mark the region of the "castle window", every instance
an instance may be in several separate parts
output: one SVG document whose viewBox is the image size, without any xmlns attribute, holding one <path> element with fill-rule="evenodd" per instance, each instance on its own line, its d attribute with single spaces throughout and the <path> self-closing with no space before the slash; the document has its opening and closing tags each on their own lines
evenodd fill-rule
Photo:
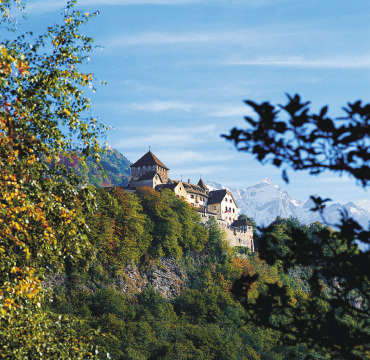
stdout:
<svg viewBox="0 0 370 360">
<path fill-rule="evenodd" d="M 194 195 L 191 195 L 191 199 L 194 199 Z"/>
<path fill-rule="evenodd" d="M 231 204 L 233 202 L 231 198 L 230 200 Z"/>
<path fill-rule="evenodd" d="M 235 213 L 235 209 L 233 207 L 233 213 Z"/>
<path fill-rule="evenodd" d="M 213 209 L 216 210 L 216 206 L 214 206 Z"/>
</svg>

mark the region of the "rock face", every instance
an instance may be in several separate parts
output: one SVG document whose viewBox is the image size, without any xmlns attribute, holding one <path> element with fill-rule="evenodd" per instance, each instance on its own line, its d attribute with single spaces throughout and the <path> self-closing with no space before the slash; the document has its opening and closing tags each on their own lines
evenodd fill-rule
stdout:
<svg viewBox="0 0 370 360">
<path fill-rule="evenodd" d="M 162 266 L 156 269 L 151 273 L 149 273 L 147 277 L 149 283 L 153 286 L 156 291 L 160 292 L 163 296 L 167 298 L 174 297 L 180 295 L 184 282 L 186 275 L 178 264 L 175 263 L 174 260 L 168 259 L 164 259 L 160 261 Z"/>
<path fill-rule="evenodd" d="M 309 210 L 313 207 L 313 202 L 309 199 L 305 201 L 294 199 L 288 192 L 283 190 L 269 179 L 265 179 L 248 188 L 229 188 L 241 212 L 253 218 L 259 226 L 266 226 L 276 219 L 277 216 L 284 218 L 294 217 L 304 224 L 309 224 L 318 221 L 322 221 L 319 214 Z M 356 220 L 364 227 L 368 226 L 370 219 L 370 212 L 353 203 L 341 204 L 335 203 L 327 206 L 324 214 L 327 222 L 332 225 L 338 224 L 341 216 L 341 212 L 346 211 L 348 215 Z M 222 184 L 207 181 L 206 186 L 212 190 L 226 188 Z"/>
<path fill-rule="evenodd" d="M 141 292 L 146 286 L 150 285 L 163 296 L 166 298 L 171 298 L 179 296 L 187 278 L 185 271 L 181 267 L 175 260 L 164 258 L 160 260 L 158 265 L 150 266 L 145 272 L 141 273 L 137 267 L 130 265 L 125 268 L 123 279 L 117 280 L 116 285 L 119 288 L 125 293 L 137 292 Z"/>
</svg>

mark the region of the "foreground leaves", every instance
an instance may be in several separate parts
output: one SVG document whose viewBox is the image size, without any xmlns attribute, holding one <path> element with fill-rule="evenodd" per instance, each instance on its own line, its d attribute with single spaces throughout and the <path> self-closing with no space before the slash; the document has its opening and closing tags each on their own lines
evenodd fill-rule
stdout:
<svg viewBox="0 0 370 360">
<path fill-rule="evenodd" d="M 61 24 L 49 27 L 44 35 L 35 38 L 31 33 L 18 35 L 13 26 L 12 7 L 19 5 L 20 1 L 4 1 L 0 7 L 3 26 L 15 31 L 15 36 L 2 40 L 0 48 L 0 253 L 0 339 L 2 346 L 0 353 L 4 358 L 22 359 L 35 356 L 39 358 L 93 358 L 96 354 L 78 334 L 79 325 L 71 320 L 59 318 L 43 310 L 46 296 L 43 286 L 43 277 L 48 267 L 63 267 L 66 261 L 79 256 L 88 246 L 85 223 L 77 207 L 81 199 L 88 209 L 93 195 L 71 171 L 59 163 L 59 156 L 79 151 L 85 156 L 94 156 L 99 149 L 97 138 L 103 128 L 89 113 L 90 101 L 84 96 L 82 88 L 90 85 L 93 75 L 81 73 L 78 68 L 87 58 L 92 49 L 92 39 L 80 34 L 78 29 L 93 16 L 74 11 L 75 0 L 68 2 Z M 52 162 L 56 163 L 54 167 L 47 166 Z"/>
</svg>

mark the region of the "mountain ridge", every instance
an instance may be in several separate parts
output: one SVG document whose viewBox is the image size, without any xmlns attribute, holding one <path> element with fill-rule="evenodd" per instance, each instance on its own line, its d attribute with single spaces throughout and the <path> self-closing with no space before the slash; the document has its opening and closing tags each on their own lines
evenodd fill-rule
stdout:
<svg viewBox="0 0 370 360">
<path fill-rule="evenodd" d="M 319 214 L 310 210 L 314 206 L 313 202 L 310 198 L 305 201 L 293 198 L 288 192 L 276 184 L 269 178 L 266 178 L 249 187 L 243 188 L 233 188 L 211 181 L 206 182 L 207 187 L 211 190 L 226 188 L 232 193 L 241 213 L 243 213 L 255 220 L 258 226 L 267 226 L 279 216 L 283 218 L 295 217 L 301 222 L 307 225 L 316 221 L 323 221 Z M 367 227 L 370 221 L 370 212 L 353 202 L 349 202 L 345 204 L 336 203 L 328 204 L 324 212 L 324 217 L 327 223 L 334 226 L 340 222 L 341 213 L 347 212 L 349 216 L 353 218 L 360 223 L 363 227 Z"/>
</svg>

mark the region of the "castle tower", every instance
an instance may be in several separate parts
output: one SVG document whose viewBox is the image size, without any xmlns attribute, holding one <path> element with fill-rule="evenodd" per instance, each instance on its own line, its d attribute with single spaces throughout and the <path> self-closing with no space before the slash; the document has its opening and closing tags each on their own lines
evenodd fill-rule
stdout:
<svg viewBox="0 0 370 360">
<path fill-rule="evenodd" d="M 130 166 L 131 170 L 131 181 L 135 181 L 142 177 L 145 173 L 154 172 L 160 175 L 163 183 L 168 183 L 168 174 L 169 170 L 150 150 L 144 155 L 140 159 Z"/>
</svg>

